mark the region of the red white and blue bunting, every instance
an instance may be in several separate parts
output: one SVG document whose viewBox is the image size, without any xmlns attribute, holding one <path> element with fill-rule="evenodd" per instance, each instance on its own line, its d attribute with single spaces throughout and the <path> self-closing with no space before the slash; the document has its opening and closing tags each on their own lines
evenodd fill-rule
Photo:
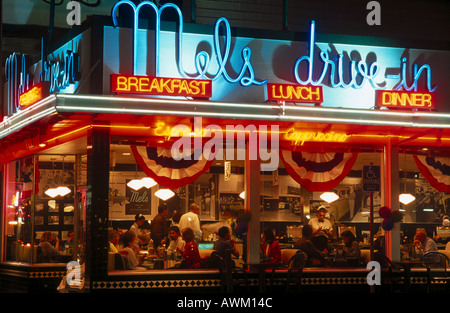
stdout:
<svg viewBox="0 0 450 313">
<path fill-rule="evenodd" d="M 316 153 L 297 151 L 281 150 L 280 156 L 289 175 L 303 187 L 310 191 L 327 191 L 335 188 L 345 178 L 352 168 L 357 158 L 358 153 Z"/>
<path fill-rule="evenodd" d="M 416 164 L 420 171 L 428 181 L 430 185 L 440 192 L 450 193 L 450 157 L 437 157 L 423 156 L 413 155 Z"/>
<path fill-rule="evenodd" d="M 172 157 L 171 148 L 136 146 L 130 146 L 138 166 L 150 177 L 154 179 L 158 184 L 166 188 L 177 189 L 193 182 L 201 175 L 209 169 L 214 159 L 209 160 L 202 154 L 198 161 L 194 157 L 194 153 L 188 157 L 178 160 Z"/>
</svg>

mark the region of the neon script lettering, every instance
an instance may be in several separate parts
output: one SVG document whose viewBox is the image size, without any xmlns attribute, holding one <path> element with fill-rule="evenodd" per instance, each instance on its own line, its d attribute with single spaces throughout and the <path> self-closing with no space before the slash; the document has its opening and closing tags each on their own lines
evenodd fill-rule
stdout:
<svg viewBox="0 0 450 313">
<path fill-rule="evenodd" d="M 334 88 L 340 87 L 344 88 L 348 88 L 352 87 L 356 89 L 361 89 L 368 80 L 374 90 L 383 88 L 374 81 L 379 73 L 380 68 L 376 60 L 369 65 L 362 61 L 356 62 L 352 60 L 350 62 L 349 77 L 348 82 L 344 81 L 344 54 L 338 54 L 336 64 L 330 57 L 328 51 L 320 51 L 319 56 L 323 63 L 322 71 L 318 79 L 313 79 L 315 56 L 315 22 L 312 20 L 310 30 L 309 55 L 300 57 L 296 62 L 294 68 L 294 75 L 297 82 L 302 85 L 311 85 L 316 86 L 322 84 L 328 72 L 329 78 L 330 86 Z M 407 58 L 402 58 L 401 63 L 401 76 L 389 77 L 392 78 L 400 78 L 400 82 L 397 85 L 396 90 L 403 88 L 407 91 L 413 90 L 417 92 L 419 78 L 425 69 L 427 72 L 426 85 L 429 92 L 434 92 L 438 86 L 431 87 L 431 69 L 428 64 L 424 64 L 417 70 L 417 64 L 414 64 L 414 75 L 412 84 L 408 87 L 407 78 L 407 67 L 406 69 Z M 307 62 L 307 78 L 305 80 L 300 77 L 300 66 L 302 62 Z"/>
<path fill-rule="evenodd" d="M 327 133 L 320 132 L 306 131 L 299 131 L 294 128 L 290 128 L 285 135 L 285 139 L 291 141 L 293 145 L 302 145 L 306 142 L 310 141 L 323 142 L 344 142 L 351 136 L 344 133 L 336 133 L 332 131 Z"/>
<path fill-rule="evenodd" d="M 112 17 L 114 26 L 118 25 L 116 16 L 119 6 L 124 5 L 128 5 L 133 11 L 133 74 L 137 74 L 138 70 L 137 53 L 137 38 L 139 19 L 139 12 L 145 6 L 152 8 L 156 16 L 155 35 L 155 75 L 159 77 L 159 68 L 161 24 L 161 14 L 166 9 L 173 8 L 178 15 L 179 20 L 178 31 L 178 48 L 179 50 L 177 63 L 179 74 L 185 78 L 197 75 L 196 79 L 203 79 L 207 78 L 215 80 L 222 76 L 230 83 L 234 83 L 238 82 L 245 86 L 265 84 L 268 81 L 256 81 L 253 67 L 250 61 L 251 55 L 251 49 L 247 47 L 242 50 L 242 55 L 243 63 L 238 75 L 233 78 L 229 75 L 226 67 L 228 63 L 231 49 L 231 34 L 229 22 L 224 18 L 218 19 L 215 26 L 214 39 L 214 44 L 213 48 L 216 55 L 216 60 L 219 68 L 216 73 L 212 74 L 208 72 L 211 66 L 211 57 L 208 52 L 202 51 L 196 54 L 195 59 L 195 66 L 197 73 L 188 75 L 184 70 L 183 61 L 183 18 L 181 10 L 175 4 L 167 3 L 158 8 L 153 2 L 147 1 L 143 1 L 136 6 L 134 3 L 128 0 L 120 0 L 114 6 L 112 12 Z M 222 23 L 225 28 L 225 48 L 221 51 L 219 32 Z"/>
</svg>

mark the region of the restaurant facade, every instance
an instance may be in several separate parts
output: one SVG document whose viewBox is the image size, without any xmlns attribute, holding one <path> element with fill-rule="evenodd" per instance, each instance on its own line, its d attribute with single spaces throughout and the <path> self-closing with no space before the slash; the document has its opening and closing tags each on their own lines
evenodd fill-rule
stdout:
<svg viewBox="0 0 450 313">
<path fill-rule="evenodd" d="M 301 229 L 316 213 L 319 206 L 326 206 L 337 240 L 346 228 L 355 233 L 369 262 L 375 239 L 382 241 L 383 253 L 394 261 L 402 258 L 402 248 L 411 244 L 416 228 L 425 228 L 443 250 L 449 235 L 450 197 L 450 121 L 449 90 L 445 87 L 450 72 L 448 51 L 377 45 L 346 44 L 320 41 L 320 26 L 312 20 L 304 41 L 253 32 L 254 36 L 238 35 L 226 18 L 218 18 L 214 26 L 202 26 L 184 23 L 180 9 L 174 3 L 158 7 L 147 0 L 136 6 L 128 1 L 117 1 L 110 16 L 93 16 L 51 52 L 43 40 L 40 58 L 14 53 L 6 59 L 4 106 L 7 113 L 0 125 L 0 149 L 2 201 L 0 278 L 3 291 L 56 291 L 64 282 L 67 268 L 77 264 L 82 283 L 72 288 L 90 292 L 134 290 L 176 291 L 197 290 L 220 291 L 221 283 L 218 272 L 208 269 L 185 270 L 149 265 L 143 270 L 118 270 L 109 251 L 108 229 L 113 228 L 122 233 L 130 228 L 137 214 L 142 214 L 150 222 L 158 213 L 159 203 L 166 203 L 169 208 L 168 224 L 175 212 L 187 212 L 191 203 L 199 204 L 203 235 L 200 250 L 209 250 L 220 226 L 228 225 L 239 247 L 242 263 L 259 262 L 261 234 L 266 227 L 273 231 L 283 248 L 290 248 L 301 236 Z M 312 286 L 344 284 L 367 287 L 365 266 L 358 269 L 316 269 L 304 272 L 304 284 Z M 47 263 L 40 258 L 39 240 L 45 231 L 51 231 L 62 246 L 60 263 Z M 383 218 L 379 213 L 383 208 L 400 214 L 400 219 Z M 415 200 L 406 204 L 399 201 L 400 194 L 413 196 Z M 165 21 L 167 12 L 175 16 L 176 22 Z M 332 201 L 323 197 L 329 193 L 338 197 Z M 146 176 L 153 184 L 144 185 Z M 141 231 L 148 235 L 145 225 Z"/>
</svg>

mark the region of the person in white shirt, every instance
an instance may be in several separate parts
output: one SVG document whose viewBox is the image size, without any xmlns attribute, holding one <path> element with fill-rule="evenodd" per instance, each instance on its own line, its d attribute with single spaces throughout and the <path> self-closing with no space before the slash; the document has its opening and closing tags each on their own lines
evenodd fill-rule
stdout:
<svg viewBox="0 0 450 313">
<path fill-rule="evenodd" d="M 200 241 L 202 237 L 202 231 L 200 227 L 200 221 L 198 215 L 200 212 L 200 208 L 196 203 L 192 203 L 190 206 L 190 211 L 182 215 L 180 219 L 179 225 L 179 229 L 182 231 L 186 228 L 190 228 L 193 230 L 196 242 Z"/>
<path fill-rule="evenodd" d="M 167 249 L 167 256 L 169 257 L 173 255 L 176 256 L 178 252 L 178 254 L 182 255 L 183 250 L 184 252 L 185 241 L 182 239 L 180 230 L 178 226 L 170 226 L 169 231 L 170 243 Z"/>
<path fill-rule="evenodd" d="M 145 221 L 145 217 L 141 214 L 136 214 L 135 219 L 135 221 L 129 230 L 133 232 L 135 235 L 137 239 L 137 243 L 139 246 L 139 238 L 141 237 L 141 233 L 139 229 L 144 223 Z"/>
<path fill-rule="evenodd" d="M 317 212 L 316 218 L 312 218 L 309 222 L 308 224 L 312 226 L 313 230 L 313 236 L 320 235 L 327 235 L 325 236 L 330 237 L 332 236 L 332 232 L 333 230 L 331 222 L 327 219 L 325 217 L 327 211 L 324 206 L 320 206 Z"/>
</svg>

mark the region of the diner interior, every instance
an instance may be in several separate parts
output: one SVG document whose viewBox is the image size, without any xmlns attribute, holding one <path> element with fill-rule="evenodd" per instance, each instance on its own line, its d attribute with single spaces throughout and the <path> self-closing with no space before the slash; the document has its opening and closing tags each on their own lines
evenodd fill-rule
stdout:
<svg viewBox="0 0 450 313">
<path fill-rule="evenodd" d="M 198 244 L 201 256 L 206 258 L 211 254 L 214 241 L 218 239 L 218 229 L 223 226 L 229 227 L 240 257 L 233 257 L 236 265 L 242 267 L 246 260 L 247 243 L 245 230 L 239 226 L 239 216 L 244 211 L 245 185 L 245 161 L 238 158 L 230 161 L 215 159 L 207 170 L 192 183 L 177 189 L 172 189 L 168 198 L 158 197 L 155 193 L 166 188 L 157 184 L 137 190 L 138 196 L 128 183 L 133 180 L 139 180 L 147 176 L 139 166 L 130 148 L 130 141 L 112 136 L 110 148 L 109 205 L 109 227 L 117 231 L 119 236 L 129 230 L 137 213 L 144 215 L 147 221 L 140 229 L 142 237 L 138 254 L 144 255 L 140 270 L 145 271 L 177 268 L 177 262 L 167 262 L 164 252 L 150 252 L 148 244 L 151 220 L 158 214 L 158 205 L 165 202 L 170 210 L 167 219 L 168 226 L 172 224 L 172 217 L 175 212 L 187 213 L 190 203 L 196 202 L 200 207 L 199 217 L 202 229 L 202 237 Z M 6 252 L 4 261 L 13 261 L 33 263 L 44 262 L 37 246 L 44 231 L 51 231 L 59 239 L 61 260 L 85 260 L 86 209 L 87 141 L 84 137 L 9 163 L 7 167 L 6 186 L 7 213 L 6 218 Z M 324 206 L 327 210 L 326 218 L 333 224 L 333 234 L 329 239 L 328 263 L 317 266 L 337 267 L 336 255 L 342 255 L 344 244 L 342 233 L 348 229 L 353 233 L 360 247 L 362 261 L 358 266 L 364 266 L 370 259 L 370 204 L 369 193 L 362 190 L 362 167 L 366 165 L 383 165 L 381 151 L 373 150 L 359 152 L 355 163 L 350 171 L 337 187 L 329 191 L 338 196 L 333 201 L 323 198 L 323 192 L 309 192 L 293 179 L 287 172 L 281 159 L 275 171 L 260 171 L 260 230 L 271 229 L 283 252 L 292 251 L 297 240 L 301 239 L 303 226 L 316 216 L 319 207 Z M 399 153 L 400 181 L 400 192 L 414 196 L 414 200 L 408 204 L 401 204 L 402 220 L 400 227 L 402 256 L 414 253 L 412 245 L 417 228 L 425 228 L 429 237 L 434 238 L 440 251 L 450 256 L 450 252 L 446 246 L 450 232 L 450 225 L 446 224 L 450 203 L 450 196 L 434 189 L 421 174 L 410 153 Z M 373 192 L 373 239 L 382 242 L 385 233 L 381 226 L 382 218 L 377 214 L 384 201 L 383 192 Z M 126 270 L 126 264 L 113 252 L 108 259 L 108 271 Z M 67 194 L 49 194 L 48 189 L 57 190 L 60 186 L 67 187 Z M 382 243 L 375 249 L 383 249 Z M 234 150 L 236 157 L 240 151 Z"/>
</svg>

